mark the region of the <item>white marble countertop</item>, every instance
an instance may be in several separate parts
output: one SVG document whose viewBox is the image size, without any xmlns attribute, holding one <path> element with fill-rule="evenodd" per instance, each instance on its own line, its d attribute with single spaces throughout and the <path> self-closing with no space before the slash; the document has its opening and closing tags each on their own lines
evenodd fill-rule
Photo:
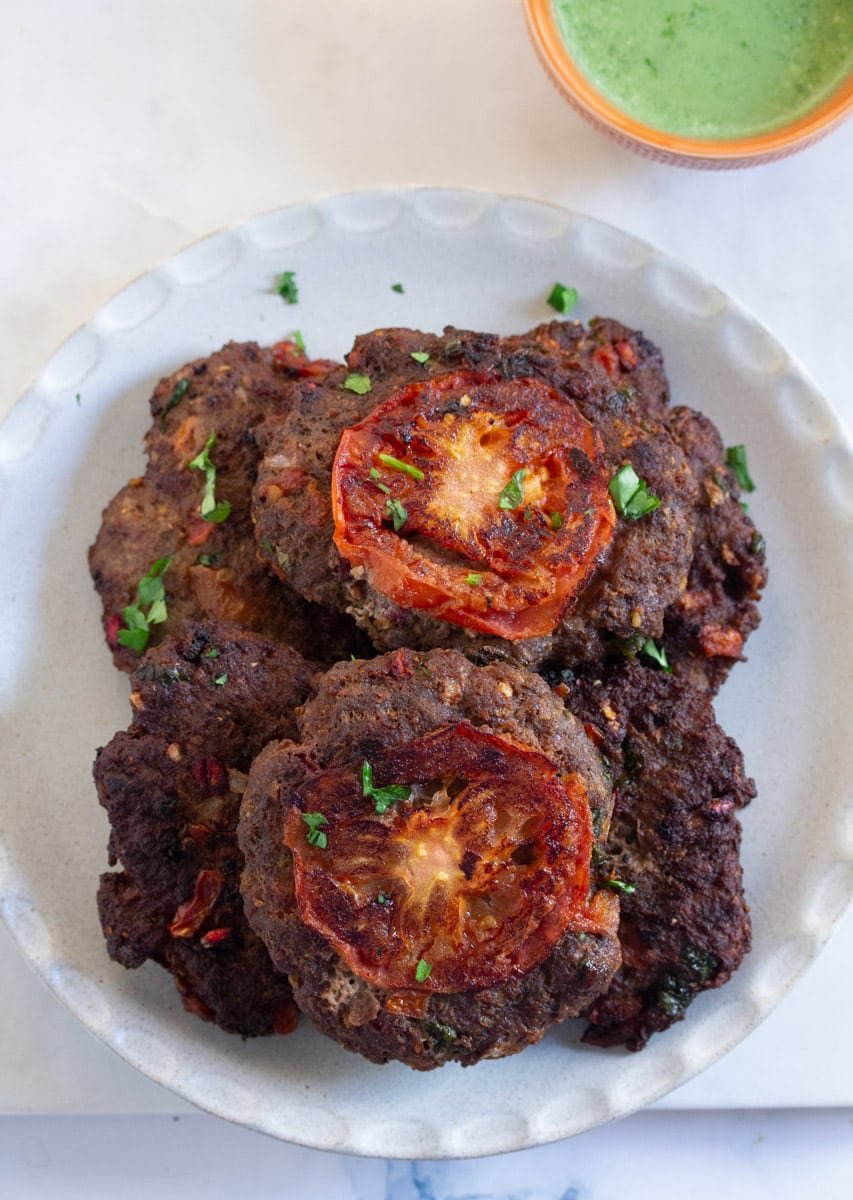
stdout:
<svg viewBox="0 0 853 1200">
<path fill-rule="evenodd" d="M 91 0 L 7 0 L 0 131 L 0 417 L 6 412 L 60 342 L 128 281 L 199 236 L 269 208 L 331 192 L 409 182 L 513 192 L 559 203 L 616 224 L 684 261 L 747 305 L 797 357 L 850 428 L 853 422 L 849 377 L 850 275 L 853 264 L 853 122 L 799 156 L 769 166 L 709 174 L 654 164 L 613 145 L 585 125 L 559 98 L 534 59 L 516 0 L 396 0 L 242 0 L 150 0 L 145 4 Z M 425 1182 L 408 1172 L 283 1147 L 201 1116 L 142 1077 L 93 1040 L 33 976 L 3 929 L 0 938 L 0 1114 L 0 1175 L 16 1182 L 9 1195 L 92 1195 L 119 1178 L 124 1195 L 148 1195 L 163 1177 L 140 1152 L 132 1184 L 110 1146 L 144 1146 L 180 1174 L 181 1143 L 165 1114 L 177 1114 L 196 1155 L 220 1164 L 226 1143 L 239 1161 L 257 1151 L 260 1171 L 287 1170 L 298 1196 L 457 1196 L 598 1197 L 590 1165 L 605 1150 L 637 1166 L 620 1188 L 644 1197 L 640 1145 L 677 1136 L 680 1144 L 655 1187 L 685 1187 L 691 1154 L 714 1153 L 716 1186 L 754 1178 L 753 1195 L 792 1196 L 794 1151 L 827 1196 L 850 1194 L 849 1121 L 839 1113 L 685 1115 L 677 1110 L 853 1107 L 853 1027 L 841 1017 L 853 980 L 853 914 L 848 913 L 825 953 L 762 1027 L 717 1065 L 663 1101 L 656 1111 L 556 1148 L 511 1156 L 513 1179 L 487 1164 L 444 1167 Z M 711 1195 L 697 1174 L 685 1195 Z M 847 1159 L 835 1153 L 847 1135 Z"/>
</svg>

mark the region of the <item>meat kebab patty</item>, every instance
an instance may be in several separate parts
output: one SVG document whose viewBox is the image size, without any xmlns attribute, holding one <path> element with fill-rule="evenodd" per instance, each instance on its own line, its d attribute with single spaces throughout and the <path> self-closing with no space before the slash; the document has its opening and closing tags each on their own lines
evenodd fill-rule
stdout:
<svg viewBox="0 0 853 1200">
<path fill-rule="evenodd" d="M 103 874 L 97 900 L 110 957 L 131 969 L 151 958 L 172 973 L 188 1010 L 244 1036 L 288 1032 L 298 1017 L 287 978 L 275 970 L 262 943 L 245 920 L 239 886 L 242 858 L 235 836 L 239 807 L 251 759 L 269 740 L 296 735 L 294 710 L 311 691 L 314 672 L 296 651 L 231 625 L 193 623 L 180 639 L 169 638 L 149 652 L 133 676 L 133 724 L 98 753 L 94 771 L 99 797 L 110 818 L 110 864 L 121 861 L 122 871 Z"/>
<path fill-rule="evenodd" d="M 268 947 L 274 964 L 291 979 L 298 1005 L 325 1035 L 379 1063 L 398 1059 L 419 1070 L 511 1054 L 540 1039 L 551 1023 L 579 1014 L 606 989 L 620 961 L 617 941 L 618 899 L 612 891 L 590 888 L 590 854 L 608 828 L 611 801 L 598 754 L 578 723 L 539 677 L 505 663 L 479 668 L 452 650 L 417 653 L 402 649 L 369 661 L 339 663 L 321 678 L 316 696 L 298 714 L 299 738 L 266 747 L 253 764 L 238 827 L 245 865 L 242 883 L 248 920 Z"/>
<path fill-rule="evenodd" d="M 698 992 L 725 984 L 750 948 L 750 918 L 744 895 L 739 855 L 741 832 L 736 813 L 755 796 L 755 785 L 745 774 L 741 751 L 717 724 L 707 694 L 660 670 L 621 662 L 601 672 L 590 672 L 558 687 L 571 711 L 584 721 L 612 766 L 615 808 L 606 849 L 597 866 L 600 880 L 615 880 L 621 896 L 620 938 L 623 962 L 608 991 L 593 1003 L 584 1040 L 598 1046 L 623 1045 L 632 1050 L 642 1049 L 649 1037 L 681 1019 Z"/>
<path fill-rule="evenodd" d="M 616 648 L 632 656 L 662 641 L 676 665 L 712 689 L 718 686 L 757 621 L 756 599 L 764 582 L 763 547 L 737 501 L 739 493 L 712 425 L 671 413 L 660 354 L 643 336 L 611 321 L 592 321 L 589 331 L 575 322 L 554 322 L 509 339 L 448 328 L 442 337 L 410 330 L 380 330 L 358 338 L 346 362 L 316 386 L 299 388 L 293 407 L 266 440 L 253 500 L 260 554 L 305 598 L 353 615 L 378 648 L 444 646 L 532 666 L 599 661 Z"/>
<path fill-rule="evenodd" d="M 308 387 L 335 364 L 309 360 L 290 342 L 265 350 L 252 343 L 231 343 L 209 357 L 188 364 L 157 384 L 150 403 L 153 422 L 144 440 L 148 461 L 145 474 L 128 482 L 106 508 L 99 533 L 89 553 L 90 571 L 103 604 L 104 633 L 118 668 L 131 672 L 138 662 L 138 651 L 125 643 L 126 610 L 136 604 L 144 616 L 151 612 L 151 598 L 136 589 L 153 568 L 168 563 L 160 576 L 165 594 L 166 616 L 151 614 L 148 644 L 154 645 L 168 634 L 181 635 L 192 620 L 210 618 L 230 621 L 330 661 L 361 644 L 351 620 L 306 602 L 276 578 L 258 561 L 252 528 L 251 493 L 260 454 L 254 436 L 264 419 L 282 415 L 289 409 L 296 379 Z"/>
</svg>

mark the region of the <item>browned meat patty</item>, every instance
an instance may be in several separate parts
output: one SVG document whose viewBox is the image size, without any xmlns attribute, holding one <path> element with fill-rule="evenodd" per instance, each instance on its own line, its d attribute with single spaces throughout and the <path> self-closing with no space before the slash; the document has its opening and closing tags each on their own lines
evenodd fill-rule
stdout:
<svg viewBox="0 0 853 1200">
<path fill-rule="evenodd" d="M 642 1049 L 650 1036 L 684 1017 L 686 1008 L 699 992 L 725 984 L 750 948 L 750 919 L 743 892 L 739 852 L 741 832 L 735 812 L 755 796 L 754 782 L 745 776 L 741 751 L 716 723 L 707 694 L 657 669 L 621 663 L 601 674 L 593 672 L 558 687 L 571 711 L 585 722 L 610 762 L 614 779 L 615 811 L 605 853 L 598 866 L 602 878 L 616 878 L 623 884 L 619 933 L 624 961 L 608 991 L 592 1005 L 584 1041 L 598 1046 L 623 1045 L 632 1050 Z"/>
<path fill-rule="evenodd" d="M 264 419 L 285 413 L 290 407 L 295 379 L 308 380 L 326 372 L 332 364 L 307 360 L 286 343 L 265 350 L 252 343 L 230 344 L 209 357 L 186 365 L 159 383 L 150 401 L 153 422 L 144 442 L 149 462 L 144 475 L 129 482 L 108 505 L 96 540 L 89 553 L 90 570 L 102 602 L 105 634 L 117 667 L 131 672 L 139 661 L 136 650 L 119 642 L 123 610 L 134 603 L 138 584 L 157 560 L 172 556 L 163 578 L 168 615 L 166 622 L 150 625 L 150 646 L 169 634 L 181 636 L 191 620 L 209 618 L 231 621 L 329 661 L 346 654 L 361 643 L 350 620 L 306 603 L 258 562 L 252 527 L 251 494 L 260 453 L 255 442 L 255 430 Z M 188 467 L 216 434 L 207 456 L 215 471 L 213 500 L 230 504 L 230 514 L 220 522 L 203 519 L 200 513 L 208 472 Z"/>
<path fill-rule="evenodd" d="M 265 942 L 277 967 L 289 975 L 299 1006 L 323 1033 L 374 1061 L 402 1060 L 416 1069 L 431 1069 L 453 1059 L 463 1064 L 513 1053 L 538 1040 L 552 1023 L 578 1014 L 605 990 L 620 960 L 615 935 L 619 901 L 610 889 L 583 895 L 594 916 L 582 932 L 569 926 L 531 968 L 486 986 L 439 989 L 438 974 L 486 970 L 475 938 L 461 952 L 454 939 L 455 920 L 443 924 L 445 887 L 466 889 L 463 880 L 475 880 L 464 913 L 485 913 L 483 930 L 499 928 L 506 884 L 479 841 L 475 814 L 489 807 L 488 824 L 505 832 L 533 905 L 538 894 L 532 874 L 545 870 L 538 859 L 541 816 L 530 816 L 519 826 L 525 804 L 548 806 L 545 761 L 556 766 L 558 777 L 585 781 L 584 814 L 591 805 L 599 843 L 588 839 L 587 850 L 601 842 L 609 822 L 610 799 L 598 755 L 581 728 L 539 677 L 503 663 L 477 668 L 456 652 L 399 650 L 374 660 L 336 664 L 320 681 L 317 694 L 298 714 L 299 739 L 268 746 L 253 763 L 238 832 L 246 863 L 242 883 L 248 921 Z M 468 739 L 483 739 L 496 764 L 505 752 L 536 757 L 541 784 L 503 792 L 497 807 L 494 788 L 474 800 L 480 748 L 469 751 L 466 781 L 446 772 L 438 752 L 418 774 L 399 765 L 462 730 Z M 364 977 L 392 978 L 403 960 L 412 964 L 425 937 L 452 947 L 439 963 L 420 958 L 407 987 L 388 987 Z M 373 786 L 404 777 L 415 790 L 392 800 L 382 789 L 374 811 L 364 780 L 365 761 L 373 767 Z M 496 871 L 492 885 L 477 892 L 479 871 Z M 461 786 L 468 805 L 454 808 L 454 797 Z M 318 931 L 318 913 L 328 918 L 325 934 Z M 521 828 L 521 845 L 509 837 Z M 362 968 L 372 947 L 376 959 Z"/>
<path fill-rule="evenodd" d="M 409 330 L 380 330 L 357 339 L 347 364 L 319 383 L 300 387 L 292 411 L 269 432 L 254 494 L 254 513 L 261 556 L 306 599 L 352 614 L 378 648 L 447 646 L 478 655 L 477 662 L 502 658 L 529 666 L 599 661 L 615 650 L 634 656 L 650 638 L 663 644 L 677 667 L 712 688 L 719 685 L 757 621 L 756 599 L 764 581 L 763 551 L 751 523 L 739 507 L 737 483 L 721 462 L 719 439 L 710 423 L 690 412 L 695 424 L 668 411 L 668 392 L 659 352 L 643 336 L 612 321 L 593 321 L 589 330 L 574 322 L 554 322 L 512 338 L 447 329 L 442 337 Z M 479 372 L 490 379 L 540 380 L 573 402 L 600 435 L 609 472 L 615 474 L 628 460 L 661 506 L 637 521 L 619 517 L 611 544 L 551 635 L 512 641 L 467 629 L 395 602 L 372 586 L 362 566 L 351 567 L 334 545 L 330 471 L 341 434 L 408 385 L 460 370 Z M 344 388 L 347 373 L 369 377 L 371 388 L 363 395 Z M 709 472 L 722 478 L 723 502 L 707 490 Z M 700 614 L 699 596 L 709 598 Z"/>
<path fill-rule="evenodd" d="M 110 957 L 131 969 L 152 958 L 173 974 L 188 1010 L 246 1037 L 290 1030 L 298 1016 L 287 979 L 275 970 L 263 945 L 245 920 L 239 882 L 243 862 L 235 834 L 239 807 L 251 759 L 269 740 L 296 735 L 294 710 L 311 691 L 314 671 L 294 650 L 238 628 L 213 622 L 191 624 L 181 639 L 169 638 L 147 655 L 133 676 L 133 724 L 99 751 L 94 771 L 98 794 L 111 822 L 110 863 L 120 861 L 123 871 L 103 874 L 97 901 Z"/>
</svg>

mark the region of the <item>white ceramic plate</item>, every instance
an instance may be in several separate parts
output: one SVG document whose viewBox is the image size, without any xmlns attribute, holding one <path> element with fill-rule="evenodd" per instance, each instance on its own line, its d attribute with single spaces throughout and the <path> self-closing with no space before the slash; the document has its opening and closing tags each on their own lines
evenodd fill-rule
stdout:
<svg viewBox="0 0 853 1200">
<path fill-rule="evenodd" d="M 4 772 L 0 874 L 2 912 L 23 950 L 55 992 L 92 1031 L 133 1065 L 190 1101 L 221 1116 L 307 1146 L 392 1157 L 466 1156 L 511 1150 L 574 1134 L 642 1107 L 688 1079 L 746 1036 L 814 957 L 853 892 L 850 729 L 852 460 L 832 413 L 781 346 L 742 308 L 685 268 L 614 228 L 542 203 L 459 191 L 407 190 L 352 194 L 273 212 L 195 245 L 126 288 L 58 351 L 0 429 L 0 599 L 5 624 L 0 649 L 0 695 Z M 608 314 L 642 330 L 664 348 L 675 403 L 687 403 L 710 414 L 729 443 L 746 442 L 758 489 L 749 502 L 768 543 L 772 581 L 763 602 L 764 621 L 717 703 L 720 720 L 742 745 L 760 795 L 744 816 L 746 885 L 754 920 L 754 950 L 731 984 L 696 1000 L 686 1020 L 634 1056 L 579 1046 L 580 1023 L 553 1030 L 542 1043 L 511 1059 L 420 1075 L 397 1064 L 379 1068 L 346 1053 L 302 1023 L 294 1036 L 243 1042 L 185 1015 L 170 977 L 152 965 L 131 973 L 108 961 L 96 913 L 94 890 L 106 860 L 107 825 L 90 778 L 93 750 L 128 724 L 127 680 L 114 670 L 104 645 L 85 558 L 105 504 L 129 476 L 142 472 L 148 396 L 159 377 L 234 338 L 272 342 L 299 327 L 313 356 L 340 357 L 358 332 L 396 323 L 438 331 L 445 323 L 509 333 L 554 316 L 544 299 L 557 279 L 580 289 L 579 317 Z M 299 304 L 290 308 L 274 293 L 274 277 L 285 269 L 297 272 Z"/>
</svg>

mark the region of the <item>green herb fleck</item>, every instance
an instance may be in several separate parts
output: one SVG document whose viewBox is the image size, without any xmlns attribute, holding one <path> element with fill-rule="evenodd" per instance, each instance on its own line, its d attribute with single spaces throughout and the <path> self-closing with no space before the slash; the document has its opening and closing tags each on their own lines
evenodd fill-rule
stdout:
<svg viewBox="0 0 853 1200">
<path fill-rule="evenodd" d="M 378 891 L 376 898 L 376 902 L 382 906 L 386 906 L 391 903 L 391 898 L 388 894 L 383 891 Z"/>
<path fill-rule="evenodd" d="M 555 512 L 550 514 L 549 522 L 552 530 L 557 531 L 564 525 L 564 518 L 562 514 L 558 512 Z"/>
<path fill-rule="evenodd" d="M 418 481 L 424 480 L 424 472 L 412 464 L 406 462 L 388 454 L 380 453 L 377 457 L 386 467 L 407 474 Z"/>
<path fill-rule="evenodd" d="M 215 567 L 221 558 L 221 553 L 215 553 L 211 554 L 207 553 L 202 553 L 197 556 L 197 564 L 210 568 Z"/>
<path fill-rule="evenodd" d="M 514 472 L 509 482 L 501 491 L 498 498 L 498 507 L 502 510 L 516 510 L 523 502 L 523 482 L 528 473 L 527 468 L 522 468 Z"/>
<path fill-rule="evenodd" d="M 766 543 L 763 535 L 756 531 L 751 538 L 749 548 L 751 553 L 757 555 L 763 555 L 766 550 Z"/>
<path fill-rule="evenodd" d="M 128 646 L 140 655 L 146 647 L 150 637 L 150 626 L 165 622 L 167 618 L 167 608 L 165 600 L 165 591 L 162 577 L 171 562 L 172 554 L 155 560 L 151 565 L 146 575 L 138 581 L 136 603 L 125 608 L 122 613 L 126 628 L 118 630 L 117 639 L 120 645 Z M 142 612 L 145 607 L 148 611 Z"/>
<path fill-rule="evenodd" d="M 210 659 L 215 659 L 219 657 L 221 652 L 218 647 L 209 647 L 204 653 L 203 657 Z"/>
<path fill-rule="evenodd" d="M 706 982 L 718 971 L 720 964 L 719 959 L 712 953 L 688 943 L 683 949 L 682 956 L 685 963 L 692 972 L 699 977 L 700 982 Z"/>
<path fill-rule="evenodd" d="M 388 496 L 385 503 L 387 513 L 391 517 L 394 530 L 398 532 L 403 526 L 407 520 L 408 514 L 406 509 L 400 500 Z"/>
<path fill-rule="evenodd" d="M 556 283 L 547 299 L 547 303 L 558 312 L 565 314 L 571 311 L 577 303 L 579 297 L 577 289 L 573 287 L 568 287 L 561 283 Z"/>
<path fill-rule="evenodd" d="M 327 848 L 328 841 L 326 833 L 322 832 L 320 827 L 328 824 L 327 818 L 322 813 L 316 812 L 302 813 L 301 818 L 308 828 L 307 840 L 309 844 L 321 849 Z"/>
<path fill-rule="evenodd" d="M 402 283 L 398 282 L 391 285 L 391 290 L 399 294 L 404 294 L 404 287 Z"/>
<path fill-rule="evenodd" d="M 638 476 L 631 464 L 627 464 L 618 471 L 609 484 L 609 490 L 618 512 L 632 520 L 637 520 L 658 508 L 661 500 L 649 492 L 647 483 Z"/>
<path fill-rule="evenodd" d="M 429 360 L 430 356 L 429 352 L 421 351 L 410 352 L 410 357 L 416 362 L 421 365 L 426 364 Z"/>
<path fill-rule="evenodd" d="M 161 429 L 165 428 L 167 415 L 171 410 L 177 406 L 186 395 L 190 386 L 190 381 L 186 378 L 178 381 L 174 386 L 169 399 L 163 409 L 161 415 Z"/>
<path fill-rule="evenodd" d="M 742 444 L 726 448 L 726 463 L 735 476 L 740 487 L 745 491 L 752 493 L 755 489 L 755 485 L 748 471 L 746 447 Z"/>
<path fill-rule="evenodd" d="M 298 302 L 299 294 L 294 271 L 285 271 L 281 273 L 276 289 L 277 293 L 289 304 L 294 304 Z"/>
<path fill-rule="evenodd" d="M 305 342 L 300 330 L 293 330 L 292 339 L 294 344 L 298 352 L 303 355 L 306 353 L 306 349 Z"/>
<path fill-rule="evenodd" d="M 382 788 L 375 788 L 373 784 L 373 769 L 371 764 L 365 760 L 362 765 L 362 793 L 365 798 L 373 799 L 374 805 L 374 811 L 379 815 L 384 815 L 392 805 L 400 801 L 409 799 L 412 790 L 406 785 L 392 785 Z"/>
<path fill-rule="evenodd" d="M 672 668 L 668 661 L 665 649 L 658 646 L 652 638 L 647 638 L 640 647 L 640 652 L 655 662 L 667 673 L 672 673 Z"/>
<path fill-rule="evenodd" d="M 212 523 L 219 524 L 225 521 L 231 513 L 231 504 L 227 499 L 217 503 L 215 497 L 216 469 L 210 457 L 210 451 L 216 443 L 216 432 L 213 430 L 202 451 L 188 464 L 189 468 L 205 471 L 205 487 L 200 509 L 200 514 L 204 520 Z"/>
<path fill-rule="evenodd" d="M 421 1022 L 421 1026 L 425 1034 L 429 1037 L 438 1045 L 448 1045 L 454 1042 L 458 1036 L 456 1029 L 447 1023 L 425 1020 Z"/>
<path fill-rule="evenodd" d="M 603 880 L 603 886 L 610 888 L 612 890 L 623 893 L 627 895 L 633 895 L 636 891 L 636 886 L 632 884 L 614 877 Z"/>
<path fill-rule="evenodd" d="M 431 975 L 432 967 L 425 959 L 420 959 L 417 964 L 415 972 L 415 977 L 417 982 L 423 982 Z"/>
<path fill-rule="evenodd" d="M 218 686 L 225 686 L 228 680 L 228 673 L 224 673 L 214 678 L 214 684 Z"/>
<path fill-rule="evenodd" d="M 343 388 L 352 392 L 358 395 L 364 395 L 371 391 L 372 384 L 369 376 L 363 374 L 353 373 L 349 373 L 346 377 L 342 385 Z"/>
<path fill-rule="evenodd" d="M 476 573 L 469 573 L 466 577 L 465 582 L 471 586 L 477 587 L 481 585 L 483 578 L 482 574 Z"/>
<path fill-rule="evenodd" d="M 673 1017 L 680 1017 L 683 1011 L 683 1005 L 677 997 L 667 990 L 664 989 L 659 991 L 656 999 L 657 1006 L 667 1015 Z"/>
</svg>

